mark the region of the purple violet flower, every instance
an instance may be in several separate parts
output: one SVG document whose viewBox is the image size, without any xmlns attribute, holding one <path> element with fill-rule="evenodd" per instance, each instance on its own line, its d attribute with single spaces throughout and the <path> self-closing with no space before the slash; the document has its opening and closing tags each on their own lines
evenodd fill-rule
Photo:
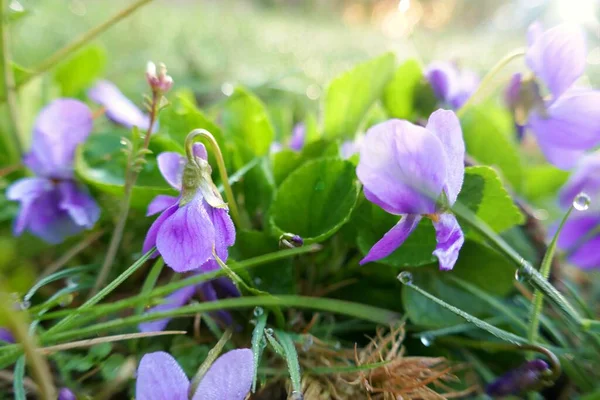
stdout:
<svg viewBox="0 0 600 400">
<path fill-rule="evenodd" d="M 600 245 L 600 232 L 597 227 L 600 227 L 600 213 L 596 210 L 590 210 L 572 215 L 566 222 L 561 231 L 557 243 L 558 248 L 566 252 L 568 261 L 572 264 L 584 269 L 600 268 L 600 253 L 598 249 Z"/>
<path fill-rule="evenodd" d="M 223 354 L 213 363 L 204 376 L 197 387 L 195 393 L 190 393 L 190 382 L 176 360 L 166 352 L 156 352 L 147 354 L 143 356 L 138 367 L 136 385 L 136 399 L 141 400 L 207 400 L 243 400 L 250 391 L 254 374 L 254 365 L 253 354 L 250 349 L 236 349 Z"/>
<path fill-rule="evenodd" d="M 503 397 L 512 395 L 516 395 L 541 388 L 539 387 L 544 385 L 544 378 L 550 371 L 548 364 L 544 361 L 540 359 L 529 361 L 515 369 L 508 372 L 495 380 L 486 387 L 486 394 L 493 397 Z"/>
<path fill-rule="evenodd" d="M 446 212 L 445 208 L 454 204 L 461 189 L 464 177 L 464 159 L 465 147 L 458 118 L 452 111 L 438 110 L 431 115 L 425 128 L 413 124 L 403 120 L 390 120 L 379 124 L 369 129 L 361 147 L 357 174 L 364 187 L 365 198 L 392 214 L 401 216 L 400 221 L 375 244 L 359 264 L 378 260 L 390 254 L 400 246 L 417 226 L 422 217 L 431 218 L 436 232 L 437 246 L 433 253 L 439 260 L 440 269 L 449 270 L 453 268 L 464 241 L 463 233 L 454 215 Z"/>
<path fill-rule="evenodd" d="M 164 152 L 157 157 L 158 167 L 166 181 L 174 188 L 182 192 L 178 198 L 159 194 L 148 206 L 147 216 L 162 212 L 149 229 L 143 247 L 145 253 L 155 246 L 167 265 L 177 272 L 184 272 L 198 269 L 202 270 L 204 264 L 214 259 L 213 250 L 222 261 L 228 260 L 228 247 L 235 243 L 235 229 L 227 208 L 211 179 L 211 168 L 207 161 L 206 149 L 202 144 L 198 143 L 193 146 L 194 160 L 188 160 L 176 152 Z"/>
<path fill-rule="evenodd" d="M 560 206 L 566 209 L 570 207 L 578 194 L 583 192 L 590 196 L 592 200 L 592 208 L 599 209 L 596 207 L 600 205 L 600 150 L 583 156 L 577 163 L 576 167 L 566 183 L 559 192 L 559 202 Z"/>
<path fill-rule="evenodd" d="M 590 197 L 591 201 L 588 209 L 577 212 L 569 217 L 565 224 L 557 242 L 558 248 L 566 252 L 568 261 L 572 264 L 585 269 L 600 268 L 600 254 L 597 250 L 600 243 L 600 201 L 600 150 L 586 155 L 579 160 L 575 169 L 566 183 L 560 191 L 558 197 L 560 206 L 564 209 L 570 208 L 580 193 L 584 193 Z M 557 222 L 549 233 L 551 238 L 555 233 L 559 224 Z"/>
<path fill-rule="evenodd" d="M 523 125 L 536 137 L 539 147 L 549 162 L 562 169 L 571 169 L 586 151 L 600 144 L 600 91 L 575 88 L 574 83 L 583 74 L 586 62 L 586 50 L 584 34 L 579 27 L 566 23 L 543 32 L 540 23 L 534 23 L 528 30 L 528 48 L 526 54 L 526 62 L 535 75 L 535 79 L 514 77 L 508 89 L 509 105 L 515 112 L 515 119 L 518 125 Z M 540 83 L 549 92 L 549 96 L 542 96 Z"/>
<path fill-rule="evenodd" d="M 306 129 L 304 123 L 299 123 L 294 126 L 290 140 L 288 145 L 291 150 L 298 151 L 302 150 L 305 144 L 306 136 Z"/>
<path fill-rule="evenodd" d="M 12 334 L 8 329 L 0 327 L 0 343 L 3 342 L 13 344 L 11 343 L 15 343 L 15 340 Z"/>
<path fill-rule="evenodd" d="M 88 96 L 91 100 L 105 108 L 107 117 L 115 123 L 130 129 L 136 126 L 143 131 L 147 131 L 150 123 L 150 119 L 148 115 L 144 113 L 111 82 L 103 80 L 96 83 L 92 88 L 88 90 Z M 153 132 L 158 131 L 156 122 L 153 127 Z"/>
<path fill-rule="evenodd" d="M 57 99 L 43 109 L 38 116 L 34 126 L 31 149 L 24 157 L 24 163 L 37 176 L 20 179 L 7 188 L 6 195 L 9 200 L 19 201 L 21 205 L 14 227 L 14 235 L 19 235 L 26 229 L 51 244 L 61 243 L 66 237 L 93 227 L 100 215 L 100 208 L 84 187 L 74 180 L 73 165 L 76 147 L 85 141 L 93 128 L 92 111 L 82 102 L 72 99 Z"/>
<path fill-rule="evenodd" d="M 425 75 L 431 86 L 435 95 L 442 104 L 452 109 L 458 109 L 463 105 L 477 88 L 479 84 L 479 77 L 473 71 L 466 69 L 460 69 L 453 63 L 441 61 L 437 61 L 430 64 L 425 71 Z"/>
<path fill-rule="evenodd" d="M 297 123 L 293 128 L 291 136 L 287 146 L 290 149 L 296 152 L 298 152 L 302 150 L 306 142 L 306 129 L 304 123 Z M 272 155 L 284 149 L 284 146 L 279 142 L 275 141 L 271 143 L 269 151 Z"/>
<path fill-rule="evenodd" d="M 165 298 L 165 302 L 146 311 L 146 314 L 158 312 L 164 312 L 179 308 L 185 305 L 199 292 L 205 301 L 215 301 L 219 298 L 230 297 L 238 297 L 240 293 L 230 279 L 225 277 L 221 277 L 216 279 L 198 284 L 185 287 L 175 291 Z M 138 327 L 141 332 L 151 332 L 164 330 L 171 318 L 164 319 L 142 323 Z M 227 325 L 231 325 L 234 321 L 229 313 L 221 310 L 215 313 L 217 318 Z M 201 266 L 201 272 L 210 272 L 219 269 L 219 265 L 216 261 L 212 260 Z"/>
</svg>

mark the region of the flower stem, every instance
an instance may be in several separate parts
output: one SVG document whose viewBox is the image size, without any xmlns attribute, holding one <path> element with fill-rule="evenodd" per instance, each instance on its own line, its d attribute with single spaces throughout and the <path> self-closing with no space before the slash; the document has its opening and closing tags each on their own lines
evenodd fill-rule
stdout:
<svg viewBox="0 0 600 400">
<path fill-rule="evenodd" d="M 9 23 L 9 19 L 6 13 L 7 4 L 5 0 L 1 0 L 0 5 L 1 43 L 3 76 L 5 89 L 4 94 L 7 101 L 9 118 L 12 129 L 9 129 L 12 135 L 13 148 L 16 152 L 16 159 L 20 159 L 23 153 L 22 134 L 17 98 L 15 79 L 11 61 L 10 42 Z"/>
<path fill-rule="evenodd" d="M 238 228 L 243 226 L 232 189 L 229 183 L 229 179 L 222 153 L 217 141 L 211 133 L 204 129 L 196 129 L 191 131 L 186 138 L 185 145 L 185 149 L 188 160 L 193 160 L 194 158 L 192 146 L 194 140 L 198 137 L 205 139 L 208 141 L 215 155 L 222 183 L 225 193 L 232 218 Z"/>
<path fill-rule="evenodd" d="M 528 331 L 528 338 L 529 342 L 535 344 L 537 340 L 538 336 L 540 316 L 543 306 L 544 294 L 539 289 L 535 289 L 534 296 L 530 316 L 530 321 Z M 573 206 L 571 206 L 563 218 L 551 242 L 550 243 L 542 261 L 540 269 L 540 273 L 543 278 L 547 279 L 550 273 L 552 262 L 556 248 L 558 238 L 561 231 L 569 216 L 573 210 Z"/>
<path fill-rule="evenodd" d="M 467 109 L 474 105 L 478 97 L 488 89 L 491 90 L 496 85 L 493 85 L 495 76 L 507 65 L 514 60 L 525 55 L 526 52 L 524 48 L 519 48 L 509 53 L 505 56 L 495 65 L 491 69 L 482 80 L 479 86 L 463 105 L 456 113 L 460 117 L 462 117 Z"/>
<path fill-rule="evenodd" d="M 89 295 L 89 299 L 94 296 L 105 282 L 109 274 L 120 245 L 130 208 L 133 189 L 139 175 L 140 171 L 133 166 L 137 154 L 144 154 L 139 151 L 135 154 L 131 150 L 125 174 L 125 181 L 124 188 L 125 194 L 121 204 L 120 211 L 117 222 L 110 241 L 108 250 L 99 274 L 92 290 Z M 148 149 L 152 132 L 157 115 L 159 99 L 161 98 L 161 94 L 157 91 L 153 90 L 151 103 L 150 107 L 149 124 L 141 150 L 142 152 Z"/>
</svg>

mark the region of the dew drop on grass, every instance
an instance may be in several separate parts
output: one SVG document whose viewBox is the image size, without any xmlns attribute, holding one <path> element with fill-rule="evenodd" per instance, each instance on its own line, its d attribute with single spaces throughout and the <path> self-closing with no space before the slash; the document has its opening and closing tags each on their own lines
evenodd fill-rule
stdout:
<svg viewBox="0 0 600 400">
<path fill-rule="evenodd" d="M 411 273 L 407 271 L 402 271 L 397 277 L 397 278 L 402 284 L 407 285 L 411 285 L 413 282 L 413 278 L 412 273 Z"/>
<path fill-rule="evenodd" d="M 265 329 L 265 334 L 270 335 L 268 336 L 273 336 L 274 332 L 272 328 L 269 328 Z"/>
<path fill-rule="evenodd" d="M 258 317 L 262 315 L 264 312 L 263 308 L 261 307 L 256 307 L 253 312 L 254 314 L 254 316 Z"/>
<path fill-rule="evenodd" d="M 573 205 L 574 208 L 579 211 L 584 211 L 588 209 L 590 205 L 591 201 L 591 200 L 590 196 L 585 193 L 581 192 L 583 193 L 580 193 L 574 198 Z"/>
<path fill-rule="evenodd" d="M 303 342 L 302 346 L 302 350 L 306 352 L 309 351 L 313 344 L 314 343 L 313 336 L 309 334 L 310 335 L 305 336 L 304 342 Z"/>
<path fill-rule="evenodd" d="M 298 391 L 292 391 L 289 397 L 288 396 L 288 400 L 303 400 L 304 398 L 302 393 Z"/>
<path fill-rule="evenodd" d="M 433 345 L 434 339 L 432 336 L 428 335 L 423 335 L 419 337 L 421 342 L 424 346 L 429 347 Z"/>
</svg>

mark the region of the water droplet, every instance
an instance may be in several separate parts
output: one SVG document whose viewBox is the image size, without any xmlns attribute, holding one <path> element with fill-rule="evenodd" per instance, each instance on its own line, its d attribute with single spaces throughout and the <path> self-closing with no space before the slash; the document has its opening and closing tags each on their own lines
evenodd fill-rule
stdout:
<svg viewBox="0 0 600 400">
<path fill-rule="evenodd" d="M 313 336 L 309 334 L 305 336 L 304 341 L 302 345 L 302 350 L 306 352 L 309 351 L 312 346 L 314 342 Z"/>
<path fill-rule="evenodd" d="M 31 302 L 27 300 L 25 300 L 19 303 L 19 308 L 22 310 L 26 310 L 31 306 Z"/>
<path fill-rule="evenodd" d="M 16 0 L 12 0 L 9 4 L 9 8 L 14 11 L 17 12 L 23 12 L 24 10 L 24 8 L 22 4 Z"/>
<path fill-rule="evenodd" d="M 516 270 L 515 275 L 515 279 L 520 282 L 524 282 L 528 281 L 531 277 L 531 273 L 528 269 L 526 262 L 523 259 L 523 263 L 521 267 Z"/>
<path fill-rule="evenodd" d="M 340 342 L 338 340 L 334 345 L 334 349 L 336 350 L 340 350 L 341 348 L 342 347 Z"/>
<path fill-rule="evenodd" d="M 221 85 L 221 91 L 224 95 L 228 97 L 232 95 L 234 91 L 234 85 L 228 82 L 226 82 Z"/>
<path fill-rule="evenodd" d="M 123 137 L 120 141 L 120 144 L 124 146 L 128 145 L 128 140 L 124 138 Z"/>
<path fill-rule="evenodd" d="M 420 340 L 423 345 L 427 347 L 430 347 L 432 344 L 433 346 L 434 338 L 434 337 L 430 335 L 422 335 L 421 337 L 420 335 Z"/>
<path fill-rule="evenodd" d="M 576 210 L 580 211 L 584 211 L 588 209 L 590 205 L 591 201 L 591 200 L 590 196 L 583 192 L 578 194 L 575 198 L 573 202 L 573 206 Z"/>
<path fill-rule="evenodd" d="M 79 278 L 75 277 L 70 277 L 66 279 L 66 283 L 67 287 L 75 287 L 79 285 Z"/>
<path fill-rule="evenodd" d="M 518 282 L 523 282 L 525 280 L 521 273 L 520 272 L 518 268 L 515 272 L 515 280 L 520 281 Z"/>
<path fill-rule="evenodd" d="M 253 312 L 254 316 L 258 317 L 262 315 L 263 315 L 264 311 L 262 307 L 256 307 Z"/>
<path fill-rule="evenodd" d="M 407 285 L 411 285 L 413 282 L 413 274 L 407 271 L 402 271 L 397 277 L 397 278 L 402 284 Z"/>
<path fill-rule="evenodd" d="M 275 331 L 271 328 L 266 328 L 265 330 L 265 334 L 267 334 L 269 336 L 273 336 L 274 332 Z"/>
<path fill-rule="evenodd" d="M 262 283 L 262 279 L 259 277 L 255 277 L 254 279 L 254 283 L 257 285 L 261 285 Z"/>
<path fill-rule="evenodd" d="M 304 398 L 302 393 L 298 391 L 292 391 L 289 397 L 288 396 L 288 400 L 303 400 Z"/>
</svg>

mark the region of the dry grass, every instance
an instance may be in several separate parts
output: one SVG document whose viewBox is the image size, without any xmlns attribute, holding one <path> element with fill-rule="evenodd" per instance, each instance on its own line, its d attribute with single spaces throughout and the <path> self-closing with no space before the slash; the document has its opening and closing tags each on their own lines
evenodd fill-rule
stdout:
<svg viewBox="0 0 600 400">
<path fill-rule="evenodd" d="M 452 388 L 452 384 L 461 383 L 456 373 L 469 368 L 463 364 L 452 364 L 444 357 L 408 357 L 404 355 L 403 341 L 405 336 L 404 327 L 398 326 L 386 332 L 382 329 L 378 330 L 375 338 L 371 338 L 370 343 L 360 350 L 356 345 L 354 349 L 336 349 L 316 339 L 311 349 L 301 360 L 306 369 L 322 367 L 335 367 L 346 368 L 350 366 L 361 366 L 386 363 L 371 369 L 323 375 L 309 375 L 304 377 L 303 382 L 304 399 L 309 400 L 335 399 L 339 400 L 354 399 L 376 400 L 417 399 L 448 399 L 465 397 L 479 390 L 478 385 L 472 384 L 467 389 L 458 391 Z"/>
</svg>

